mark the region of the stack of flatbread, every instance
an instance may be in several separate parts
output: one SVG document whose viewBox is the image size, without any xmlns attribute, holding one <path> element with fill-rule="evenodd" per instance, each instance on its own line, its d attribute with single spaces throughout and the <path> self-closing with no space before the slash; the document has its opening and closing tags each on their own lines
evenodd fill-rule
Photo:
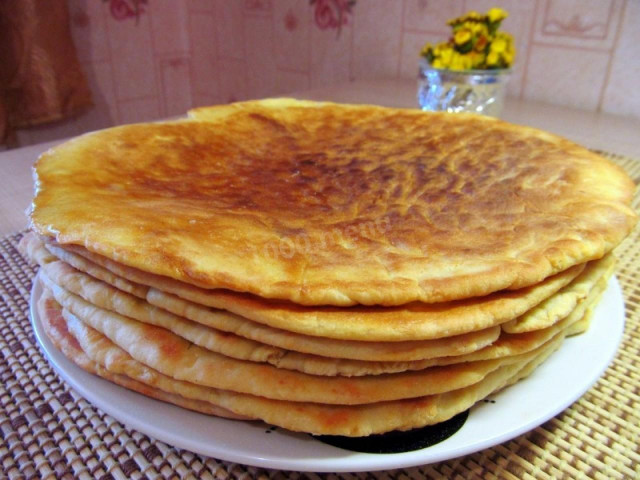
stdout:
<svg viewBox="0 0 640 480">
<path fill-rule="evenodd" d="M 21 242 L 22 251 L 40 265 L 38 315 L 49 338 L 68 358 L 88 371 L 143 394 L 204 413 L 239 419 L 258 419 L 290 430 L 321 434 L 361 436 L 434 424 L 456 415 L 492 393 L 528 375 L 571 335 L 583 332 L 614 268 L 613 248 L 629 233 L 637 218 L 628 205 L 635 186 L 622 170 L 596 154 L 551 134 L 479 116 L 276 99 L 197 109 L 184 121 L 123 126 L 81 136 L 44 153 L 35 165 L 36 192 L 31 213 L 32 230 Z"/>
</svg>

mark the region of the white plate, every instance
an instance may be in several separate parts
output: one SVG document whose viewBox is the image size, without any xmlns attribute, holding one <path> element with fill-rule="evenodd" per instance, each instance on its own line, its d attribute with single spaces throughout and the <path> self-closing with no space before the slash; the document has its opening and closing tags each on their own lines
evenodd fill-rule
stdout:
<svg viewBox="0 0 640 480">
<path fill-rule="evenodd" d="M 442 442 L 422 450 L 392 454 L 371 454 L 348 451 L 325 444 L 308 435 L 291 433 L 280 429 L 270 430 L 264 423 L 234 421 L 203 415 L 145 397 L 87 373 L 68 360 L 55 349 L 44 333 L 34 305 L 43 290 L 39 281 L 34 282 L 31 298 L 31 318 L 37 338 L 55 369 L 82 396 L 126 425 L 171 445 L 227 461 L 268 468 L 301 471 L 370 471 L 408 467 L 446 460 L 475 452 L 509 440 L 538 426 L 565 409 L 594 384 L 612 360 L 622 336 L 624 325 L 624 305 L 619 283 L 613 278 L 595 313 L 590 329 L 584 334 L 567 339 L 560 349 L 529 377 L 492 397 L 495 403 L 480 402 L 473 407 L 466 422 L 458 432 Z"/>
</svg>

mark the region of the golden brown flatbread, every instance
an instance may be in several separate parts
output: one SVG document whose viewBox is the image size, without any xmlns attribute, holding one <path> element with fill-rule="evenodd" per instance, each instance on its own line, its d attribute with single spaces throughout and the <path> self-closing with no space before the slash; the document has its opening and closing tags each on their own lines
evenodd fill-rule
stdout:
<svg viewBox="0 0 640 480">
<path fill-rule="evenodd" d="M 100 332 L 137 360 L 173 378 L 216 388 L 281 400 L 347 405 L 371 403 L 430 395 L 458 389 L 476 383 L 501 366 L 519 361 L 516 356 L 492 360 L 462 363 L 455 365 L 394 374 L 356 377 L 329 377 L 312 375 L 276 368 L 270 365 L 238 360 L 203 349 L 165 329 L 145 324 L 99 308 L 49 282 L 43 275 L 46 287 L 52 291 L 54 297 L 64 308 L 63 315 L 73 315 Z"/>
<path fill-rule="evenodd" d="M 173 393 L 149 385 L 153 375 L 143 375 L 138 377 L 140 381 L 134 379 L 128 376 L 109 371 L 108 366 L 121 364 L 129 359 L 124 358 L 124 352 L 118 352 L 113 349 L 109 351 L 107 368 L 88 357 L 81 347 L 77 340 L 68 330 L 66 321 L 62 316 L 62 308 L 53 298 L 50 293 L 45 291 L 40 297 L 36 304 L 38 315 L 46 335 L 60 352 L 74 363 L 86 371 L 99 376 L 114 383 L 147 396 L 205 414 L 228 418 L 246 420 L 250 417 L 238 415 L 224 408 L 199 399 L 182 396 L 179 391 L 173 390 Z M 97 339 L 95 347 L 100 350 L 107 351 L 99 343 L 101 339 Z"/>
<path fill-rule="evenodd" d="M 501 334 L 499 326 L 442 339 L 400 342 L 380 342 L 346 341 L 302 335 L 272 328 L 223 311 L 212 311 L 208 308 L 184 303 L 172 297 L 156 298 L 161 292 L 154 290 L 148 292 L 147 298 L 152 304 L 183 317 L 196 321 L 200 324 L 284 349 L 286 353 L 278 353 L 272 349 L 264 360 L 284 368 L 302 368 L 307 373 L 330 375 L 352 375 L 396 372 L 408 369 L 420 369 L 420 365 L 407 363 L 427 358 L 466 354 L 490 344 Z M 122 293 L 142 291 L 143 287 L 123 279 L 73 254 L 65 255 L 63 251 L 60 258 L 68 258 L 73 264 L 91 273 L 91 277 L 84 275 L 65 262 L 57 261 L 57 257 L 50 257 L 50 264 L 42 264 L 43 270 L 52 281 L 90 302 L 109 310 L 115 311 L 143 322 L 165 327 L 182 336 L 179 325 L 189 324 L 183 318 L 173 322 L 173 316 L 164 312 L 158 312 L 156 307 L 142 304 L 138 299 L 128 297 Z M 202 328 L 186 325 L 195 332 L 187 339 L 206 348 L 206 344 L 195 339 L 203 339 Z M 327 358 L 314 358 L 312 362 L 307 358 L 297 358 L 293 350 Z M 27 256 L 26 248 L 21 244 L 32 241 L 31 235 L 26 235 L 20 245 Z M 121 286 L 122 292 L 112 289 L 109 285 Z M 104 279 L 105 284 L 91 279 L 94 277 Z M 354 360 L 346 363 L 339 359 Z"/>
<path fill-rule="evenodd" d="M 51 247 L 52 253 L 47 249 L 39 236 L 32 232 L 28 232 L 23 236 L 18 245 L 19 251 L 27 258 L 40 266 L 60 260 L 75 268 L 109 284 L 123 291 L 142 299 L 146 298 L 149 289 L 147 286 L 138 284 L 125 279 L 98 265 L 85 259 L 82 257 L 65 251 L 59 248 Z"/>
<path fill-rule="evenodd" d="M 569 268 L 603 256 L 628 234 L 637 218 L 628 205 L 635 186 L 621 168 L 582 147 L 545 132 L 471 114 L 428 113 L 415 110 L 279 100 L 271 100 L 193 111 L 196 120 L 121 126 L 84 135 L 45 152 L 35 164 L 37 187 L 30 218 L 34 230 L 63 244 L 78 245 L 125 265 L 208 289 L 221 288 L 308 305 L 403 305 L 415 301 L 434 303 L 479 296 L 501 290 L 526 288 Z"/>
<path fill-rule="evenodd" d="M 212 351 L 239 359 L 258 362 L 267 362 L 272 357 L 281 357 L 284 353 L 278 348 L 204 326 L 179 317 L 152 305 L 143 300 L 116 289 L 75 270 L 67 264 L 57 261 L 42 266 L 40 274 L 45 285 L 62 287 L 61 295 L 71 295 L 80 297 L 86 302 L 100 309 L 110 311 L 153 325 L 170 330 L 190 341 Z"/>
<path fill-rule="evenodd" d="M 189 341 L 208 350 L 242 360 L 268 363 L 277 367 L 300 371 L 316 375 L 335 375 L 352 376 L 390 373 L 424 368 L 421 361 L 377 361 L 367 361 L 333 358 L 326 355 L 326 351 L 318 355 L 313 355 L 291 351 L 254 341 L 191 321 L 149 304 L 144 301 L 91 278 L 59 260 L 42 266 L 41 276 L 45 284 L 60 286 L 64 291 L 60 295 L 70 293 L 78 296 L 94 306 L 149 324 L 164 328 Z M 500 335 L 500 327 L 495 327 L 489 331 L 473 332 L 460 338 L 443 339 L 412 342 L 408 345 L 401 343 L 350 342 L 340 345 L 334 340 L 323 342 L 330 346 L 335 345 L 342 351 L 356 350 L 349 356 L 356 357 L 366 353 L 376 352 L 384 354 L 386 350 L 396 354 L 405 350 L 415 355 L 422 352 L 426 358 L 472 352 L 492 343 Z M 244 330 L 260 333 L 260 328 L 255 329 L 250 327 Z M 281 337 L 286 337 L 288 333 L 282 332 Z M 314 339 L 316 344 L 322 339 Z"/>
<path fill-rule="evenodd" d="M 72 361 L 76 361 L 78 350 L 98 368 L 96 373 L 108 379 L 127 379 L 131 381 L 127 387 L 143 385 L 147 391 L 161 398 L 164 392 L 166 398 L 178 404 L 191 404 L 196 409 L 202 405 L 218 408 L 222 414 L 241 415 L 251 418 L 260 418 L 270 423 L 290 430 L 321 434 L 355 436 L 363 436 L 395 430 L 405 430 L 441 422 L 470 407 L 479 400 L 528 374 L 558 348 L 562 341 L 562 336 L 558 336 L 536 351 L 521 357 L 519 362 L 502 367 L 474 385 L 447 393 L 414 399 L 350 406 L 329 405 L 275 400 L 206 387 L 168 377 L 137 361 L 98 332 L 69 315 L 64 321 L 64 335 L 59 335 L 58 346 Z M 77 344 L 74 355 L 69 355 L 64 342 Z"/>
<path fill-rule="evenodd" d="M 142 322 L 162 327 L 189 341 L 206 349 L 242 360 L 265 362 L 278 367 L 316 375 L 329 375 L 356 376 L 399 372 L 471 361 L 494 359 L 525 353 L 536 348 L 584 316 L 585 307 L 605 288 L 613 262 L 606 258 L 596 262 L 600 268 L 591 268 L 579 276 L 570 286 L 575 285 L 572 289 L 564 289 L 561 295 L 571 297 L 585 292 L 585 299 L 563 319 L 548 327 L 519 334 L 504 333 L 498 338 L 497 332 L 487 337 L 485 342 L 472 344 L 470 334 L 461 339 L 455 337 L 433 341 L 411 342 L 418 351 L 417 344 L 423 343 L 422 350 L 432 354 L 438 352 L 442 355 L 425 356 L 423 360 L 408 362 L 355 361 L 325 356 L 312 355 L 276 348 L 253 342 L 206 327 L 206 318 L 196 323 L 148 304 L 142 300 L 127 294 L 74 269 L 64 262 L 56 261 L 43 265 L 41 275 L 47 284 L 52 282 L 96 306 Z M 386 345 L 378 342 L 344 342 L 340 349 L 361 351 L 365 349 L 383 351 Z M 451 356 L 460 341 L 471 353 Z M 390 348 L 402 348 L 403 342 L 389 344 Z M 434 342 L 437 348 L 432 351 L 426 346 Z M 305 342 L 301 335 L 296 335 L 298 342 Z M 447 340 L 452 344 L 452 348 L 446 349 Z M 540 317 L 540 310 L 536 307 L 535 314 Z M 293 341 L 293 348 L 298 349 L 297 342 Z M 317 343 L 321 343 L 317 337 L 311 337 Z M 331 339 L 328 345 L 339 343 Z M 551 306 L 551 313 L 556 314 L 555 310 Z M 192 316 L 187 309 L 187 317 Z M 588 277 L 586 282 L 582 276 Z M 598 288 L 590 288 L 597 284 Z"/>
<path fill-rule="evenodd" d="M 575 322 L 568 327 L 566 335 L 571 336 L 577 335 L 583 333 L 588 330 L 598 305 L 608 285 L 608 282 L 600 280 L 596 286 L 586 299 L 576 307 L 576 311 L 580 310 L 584 310 L 584 313 L 581 319 Z"/>
<path fill-rule="evenodd" d="M 551 326 L 568 315 L 599 285 L 600 292 L 604 289 L 615 268 L 615 258 L 613 254 L 609 254 L 597 262 L 590 262 L 582 273 L 570 284 L 557 293 L 518 318 L 505 323 L 501 325 L 502 329 L 509 333 L 519 333 L 535 331 Z"/>
<path fill-rule="evenodd" d="M 395 342 L 434 339 L 459 335 L 488 328 L 518 317 L 568 284 L 583 270 L 584 265 L 577 265 L 546 279 L 536 285 L 515 291 L 502 291 L 482 297 L 435 304 L 428 304 L 417 302 L 395 307 L 355 306 L 347 308 L 333 307 L 306 307 L 287 302 L 265 300 L 255 296 L 220 289 L 206 290 L 125 266 L 76 246 L 68 245 L 63 249 L 56 245 L 47 244 L 47 248 L 58 257 L 77 264 L 79 269 L 94 270 L 97 264 L 121 277 L 141 285 L 148 285 L 155 288 L 146 295 L 149 301 L 160 306 L 169 305 L 173 308 L 184 309 L 195 306 L 179 300 L 176 296 L 193 303 L 231 312 L 244 318 L 276 328 L 305 335 L 346 340 Z M 83 261 L 79 256 L 89 259 L 89 263 Z"/>
<path fill-rule="evenodd" d="M 603 270 L 603 276 L 593 287 L 584 299 L 564 318 L 547 327 L 537 330 L 514 334 L 503 331 L 498 339 L 490 345 L 480 350 L 462 356 L 437 358 L 421 362 L 423 367 L 448 365 L 461 362 L 484 360 L 522 354 L 539 347 L 554 337 L 560 334 L 567 336 L 584 332 L 587 328 L 595 307 L 607 285 L 608 276 L 607 272 Z"/>
</svg>

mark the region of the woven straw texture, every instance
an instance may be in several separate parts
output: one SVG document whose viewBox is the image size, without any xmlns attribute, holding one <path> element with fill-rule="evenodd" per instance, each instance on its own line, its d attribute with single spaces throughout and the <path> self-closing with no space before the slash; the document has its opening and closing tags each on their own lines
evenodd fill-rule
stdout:
<svg viewBox="0 0 640 480">
<path fill-rule="evenodd" d="M 29 294 L 36 269 L 23 259 L 16 248 L 22 232 L 0 239 L 0 382 L 0 478 L 24 479 L 39 478 L 161 479 L 178 478 L 226 479 L 269 478 L 375 479 L 470 478 L 599 478 L 640 478 L 640 373 L 637 367 L 640 363 L 640 227 L 618 249 L 619 263 L 617 273 L 626 301 L 626 324 L 624 337 L 616 357 L 602 378 L 579 400 L 559 415 L 539 427 L 504 444 L 457 459 L 415 468 L 382 472 L 351 474 L 322 474 L 285 472 L 248 467 L 201 456 L 164 444 L 128 428 L 90 404 L 74 392 L 59 378 L 38 347 L 29 320 Z M 636 183 L 640 183 L 640 161 L 604 153 L 624 167 Z M 640 206 L 640 194 L 636 193 L 633 206 L 637 211 Z"/>
</svg>

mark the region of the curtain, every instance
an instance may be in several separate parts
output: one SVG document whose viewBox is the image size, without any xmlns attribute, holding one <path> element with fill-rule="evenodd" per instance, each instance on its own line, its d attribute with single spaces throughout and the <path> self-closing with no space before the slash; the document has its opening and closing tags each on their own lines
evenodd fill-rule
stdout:
<svg viewBox="0 0 640 480">
<path fill-rule="evenodd" d="M 12 142 L 14 129 L 27 127 L 65 119 L 80 113 L 92 105 L 90 91 L 78 61 L 71 35 L 68 10 L 66 0 L 0 0 L 0 144 Z"/>
</svg>

